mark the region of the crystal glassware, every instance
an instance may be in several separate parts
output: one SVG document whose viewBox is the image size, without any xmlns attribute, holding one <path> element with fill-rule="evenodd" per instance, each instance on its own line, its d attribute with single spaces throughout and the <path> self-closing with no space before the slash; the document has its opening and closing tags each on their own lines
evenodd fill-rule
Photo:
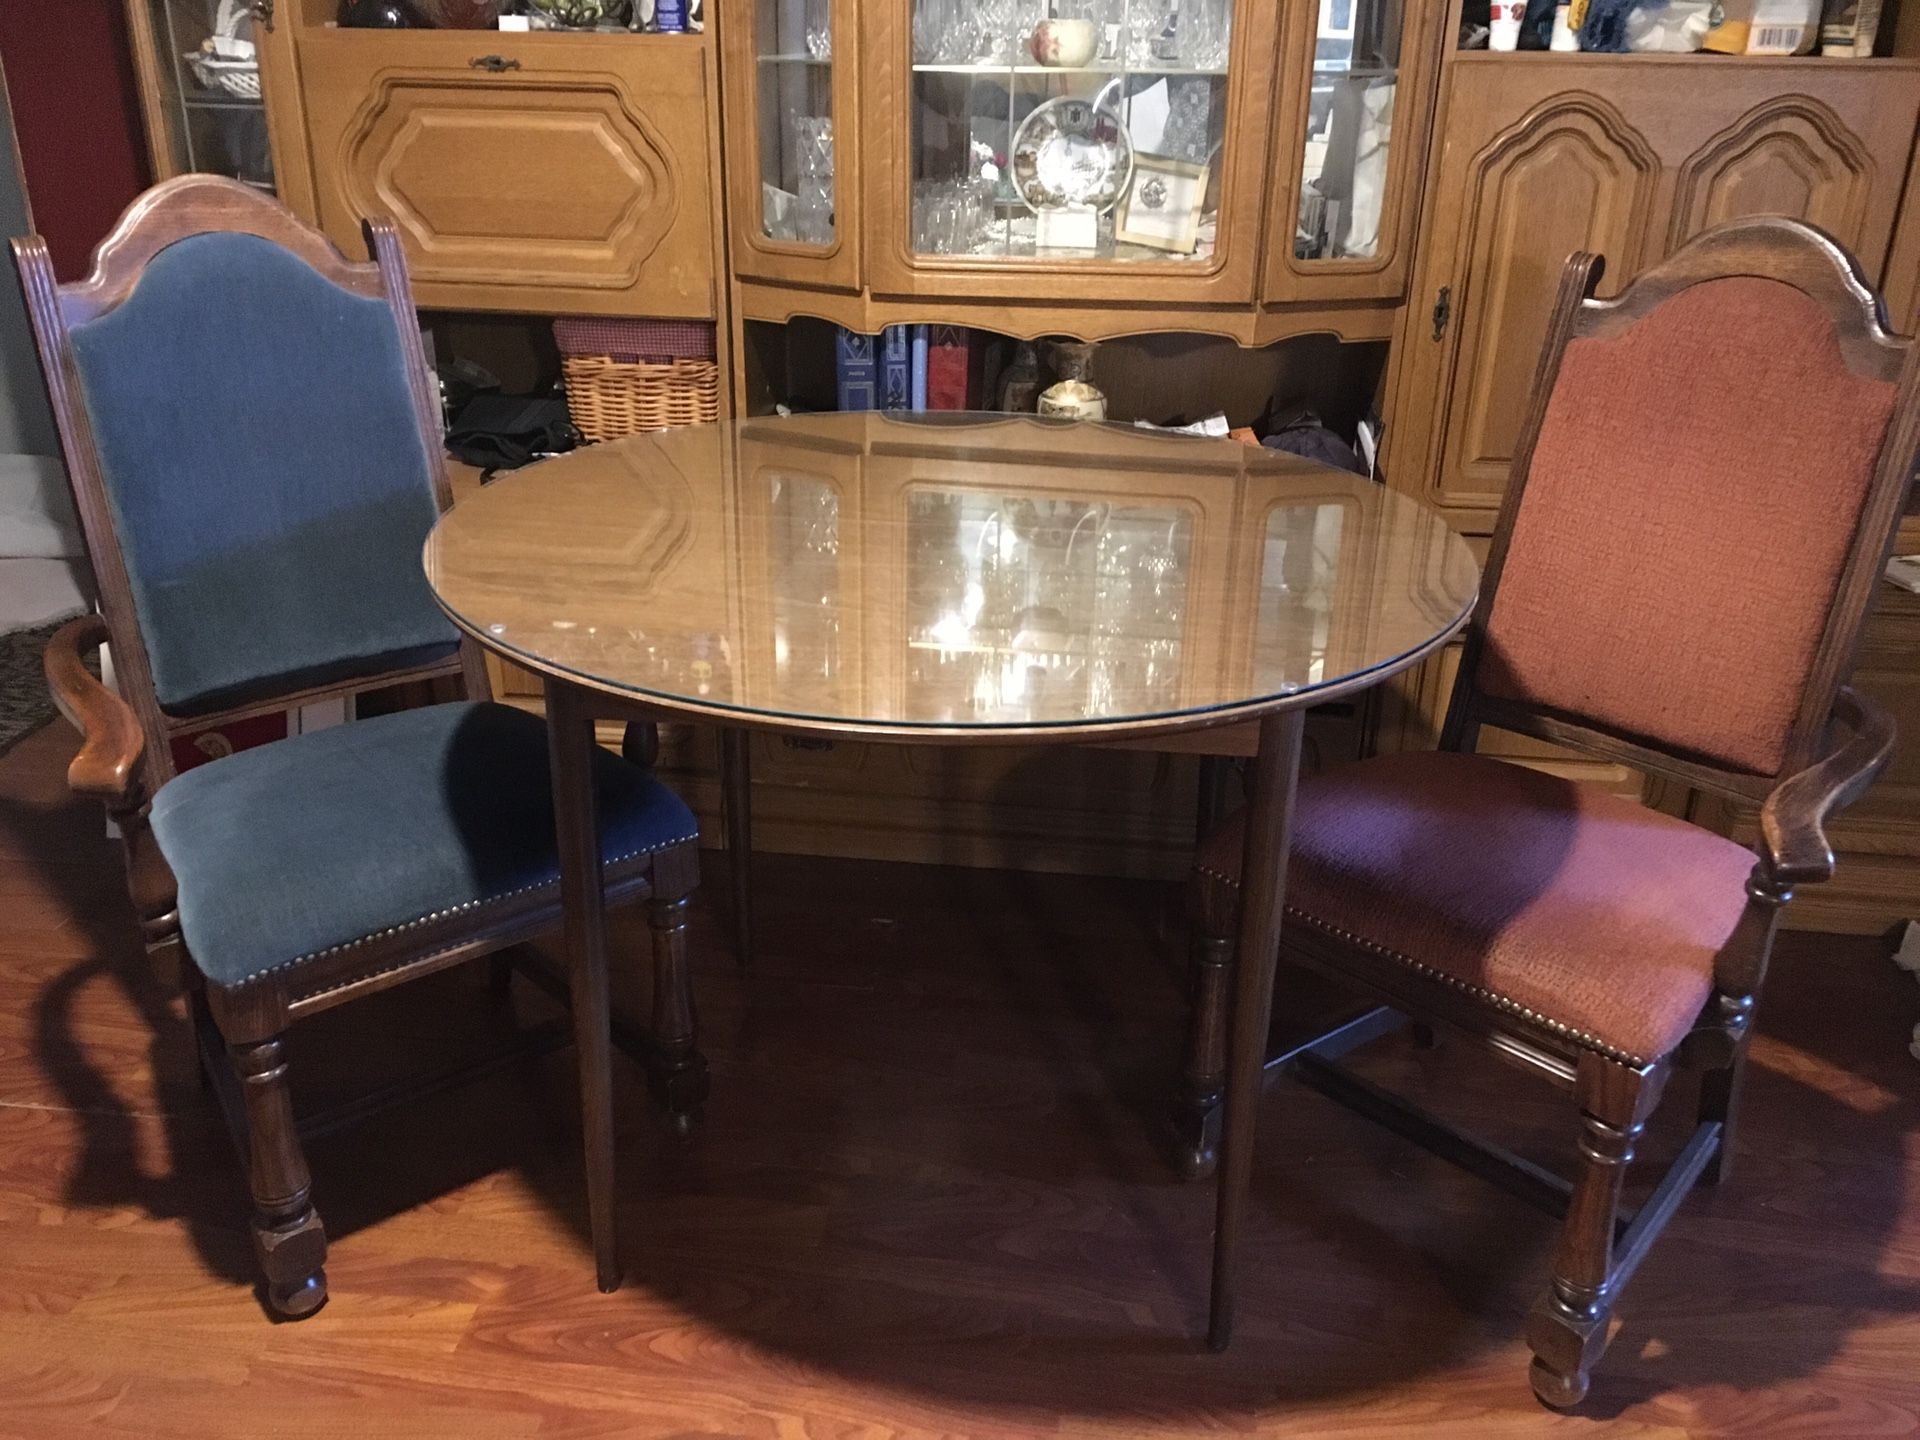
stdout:
<svg viewBox="0 0 1920 1440">
<path fill-rule="evenodd" d="M 1016 13 L 1021 8 L 1020 0 L 977 0 L 974 6 L 975 24 L 975 58 L 985 63 L 1000 63 L 1017 62 L 1019 48 L 1024 37 L 1016 34 Z"/>
<path fill-rule="evenodd" d="M 801 178 L 830 179 L 834 173 L 834 139 L 832 118 L 800 115 L 791 118 L 796 171 Z"/>
<path fill-rule="evenodd" d="M 1177 57 L 1174 0 L 1126 0 L 1124 59 L 1129 69 L 1146 70 L 1163 67 Z"/>
<path fill-rule="evenodd" d="M 1230 51 L 1233 0 L 1181 0 L 1178 28 L 1180 58 L 1184 64 L 1196 70 L 1214 72 L 1225 70 Z"/>
<path fill-rule="evenodd" d="M 793 224 L 794 238 L 803 243 L 821 245 L 830 244 L 834 237 L 832 181 L 827 179 L 810 178 L 802 181 L 794 211 Z"/>
<path fill-rule="evenodd" d="M 832 0 L 804 0 L 804 43 L 808 56 L 815 60 L 825 60 L 832 57 Z"/>
</svg>

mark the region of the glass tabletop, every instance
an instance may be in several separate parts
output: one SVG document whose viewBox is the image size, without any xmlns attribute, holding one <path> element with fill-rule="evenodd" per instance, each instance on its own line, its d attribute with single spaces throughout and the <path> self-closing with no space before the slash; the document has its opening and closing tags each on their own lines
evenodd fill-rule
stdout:
<svg viewBox="0 0 1920 1440">
<path fill-rule="evenodd" d="M 1363 478 L 1259 447 L 1110 425 L 999 415 L 850 413 L 752 420 L 674 430 L 582 449 L 493 482 L 443 516 L 424 550 L 428 581 L 455 622 L 489 648 L 537 671 L 674 712 L 837 734 L 985 739 L 1070 731 L 1100 738 L 1197 728 L 1350 692 L 1402 668 L 1455 632 L 1474 604 L 1480 572 L 1468 548 L 1436 512 Z"/>
</svg>

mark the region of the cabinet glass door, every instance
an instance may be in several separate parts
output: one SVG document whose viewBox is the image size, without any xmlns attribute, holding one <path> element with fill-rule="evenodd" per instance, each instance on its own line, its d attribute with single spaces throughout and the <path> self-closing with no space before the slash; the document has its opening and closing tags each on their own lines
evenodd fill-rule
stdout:
<svg viewBox="0 0 1920 1440">
<path fill-rule="evenodd" d="M 1404 16 L 1403 0 L 1320 0 L 1311 71 L 1311 95 L 1300 169 L 1300 198 L 1293 252 L 1297 261 L 1365 261 L 1381 253 L 1384 224 L 1389 222 L 1387 203 Z"/>
<path fill-rule="evenodd" d="M 159 132 L 151 137 L 157 166 L 167 174 L 206 172 L 234 177 L 271 193 L 276 187 L 262 83 L 260 43 L 252 4 L 245 0 L 146 0 L 152 47 L 152 102 L 148 112 Z"/>
<path fill-rule="evenodd" d="M 833 0 L 757 0 L 755 43 L 761 235 L 768 239 L 808 246 L 830 246 L 835 239 L 835 146 L 832 94 L 834 35 Z"/>
<path fill-rule="evenodd" d="M 1215 250 L 1236 0 L 911 0 L 911 244 L 916 254 L 1121 262 L 1208 262 Z"/>
</svg>

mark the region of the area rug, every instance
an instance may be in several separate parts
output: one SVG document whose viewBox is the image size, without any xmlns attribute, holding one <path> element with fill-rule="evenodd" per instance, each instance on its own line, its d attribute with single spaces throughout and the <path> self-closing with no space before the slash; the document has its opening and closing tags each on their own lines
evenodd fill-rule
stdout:
<svg viewBox="0 0 1920 1440">
<path fill-rule="evenodd" d="M 0 756 L 6 753 L 16 742 L 48 721 L 56 713 L 42 668 L 41 656 L 49 639 L 66 620 L 58 620 L 38 626 L 0 634 Z"/>
</svg>

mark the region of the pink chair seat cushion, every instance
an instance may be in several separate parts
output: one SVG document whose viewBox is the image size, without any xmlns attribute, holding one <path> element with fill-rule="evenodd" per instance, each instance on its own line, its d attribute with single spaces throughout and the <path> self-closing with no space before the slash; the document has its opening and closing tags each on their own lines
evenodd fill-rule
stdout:
<svg viewBox="0 0 1920 1440">
<path fill-rule="evenodd" d="M 1342 767 L 1301 782 L 1285 920 L 1344 936 L 1496 1006 L 1541 1020 L 1591 1049 L 1637 1065 L 1665 1056 L 1688 1033 L 1709 995 L 1715 957 L 1741 917 L 1753 854 L 1727 839 L 1600 790 L 1480 756 L 1421 752 L 1390 755 Z M 1243 839 L 1238 817 L 1202 847 L 1197 864 L 1204 877 L 1237 886 Z"/>
</svg>

